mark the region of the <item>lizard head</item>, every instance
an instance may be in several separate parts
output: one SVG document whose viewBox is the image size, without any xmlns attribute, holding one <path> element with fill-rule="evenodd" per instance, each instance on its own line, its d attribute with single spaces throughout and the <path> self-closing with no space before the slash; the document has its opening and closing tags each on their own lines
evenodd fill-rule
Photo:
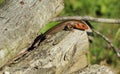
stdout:
<svg viewBox="0 0 120 74">
<path fill-rule="evenodd" d="M 92 40 L 92 36 L 94 36 L 93 33 L 93 29 L 92 31 L 93 28 L 91 24 L 87 21 L 83 20 L 85 21 L 81 21 L 75 24 L 74 27 L 75 28 L 77 29 L 86 31 L 87 34 L 90 42 L 92 42 L 93 38 Z"/>
<path fill-rule="evenodd" d="M 67 29 L 75 28 L 76 29 L 85 31 L 87 34 L 90 42 L 92 42 L 92 36 L 94 36 L 93 33 L 93 29 L 92 31 L 93 27 L 92 26 L 88 21 L 84 20 L 78 20 L 74 21 L 68 21 L 66 24 L 65 22 L 66 26 Z"/>
<path fill-rule="evenodd" d="M 89 29 L 90 28 L 86 25 L 82 23 L 76 23 L 74 26 L 76 29 L 85 30 Z"/>
</svg>

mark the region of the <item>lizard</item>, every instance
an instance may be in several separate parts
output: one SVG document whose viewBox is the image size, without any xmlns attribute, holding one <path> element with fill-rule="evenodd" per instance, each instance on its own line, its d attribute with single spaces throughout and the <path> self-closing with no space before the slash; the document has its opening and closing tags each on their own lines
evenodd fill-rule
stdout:
<svg viewBox="0 0 120 74">
<path fill-rule="evenodd" d="M 18 60 L 23 56 L 27 54 L 27 53 L 35 48 L 37 48 L 43 40 L 45 40 L 47 37 L 48 36 L 58 32 L 62 30 L 69 30 L 70 31 L 74 29 L 82 30 L 87 32 L 88 36 L 89 39 L 89 36 L 93 36 L 92 28 L 94 28 L 92 26 L 88 21 L 84 20 L 66 20 L 68 21 L 64 21 L 59 23 L 53 27 L 49 29 L 49 30 L 44 33 L 37 36 L 31 46 L 26 50 L 20 52 L 17 56 L 18 57 L 15 57 L 12 61 L 11 60 L 9 64 L 14 63 L 15 63 L 15 60 L 17 63 L 17 59 Z"/>
<path fill-rule="evenodd" d="M 36 48 L 38 45 L 39 46 L 40 43 L 48 37 L 48 36 L 58 32 L 62 30 L 69 30 L 70 31 L 74 29 L 82 30 L 87 32 L 88 36 L 92 36 L 93 36 L 92 29 L 93 27 L 88 21 L 84 20 L 69 20 L 61 22 L 60 23 L 51 28 L 43 34 L 38 35 L 31 46 L 28 50 L 28 51 L 33 49 Z M 35 47 L 36 43 L 39 43 L 37 45 L 37 46 L 36 46 Z M 89 37 L 89 38 L 90 38 L 91 37 Z M 90 41 L 91 43 L 91 40 Z"/>
</svg>

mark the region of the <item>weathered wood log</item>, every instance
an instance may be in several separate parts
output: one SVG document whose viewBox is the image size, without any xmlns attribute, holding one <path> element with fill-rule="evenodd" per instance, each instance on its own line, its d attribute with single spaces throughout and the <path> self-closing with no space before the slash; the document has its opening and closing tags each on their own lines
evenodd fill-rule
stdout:
<svg viewBox="0 0 120 74">
<path fill-rule="evenodd" d="M 89 47 L 89 43 L 87 35 L 85 31 L 76 30 L 72 31 L 63 31 L 56 33 L 58 34 L 51 35 L 53 36 L 43 41 L 38 48 L 32 51 L 28 54 L 23 57 L 20 58 L 22 59 L 17 60 L 16 63 L 14 63 L 8 66 L 7 65 L 3 71 L 4 72 L 8 72 L 12 74 L 66 74 L 73 73 L 80 70 L 81 69 L 88 65 L 88 61 L 87 56 Z"/>
<path fill-rule="evenodd" d="M 64 6 L 63 5 L 63 0 L 16 0 L 4 0 L 6 1 L 3 6 L 2 4 L 0 7 L 0 67 L 1 67 L 6 64 L 9 60 L 13 59 L 19 52 L 27 49 L 32 43 L 35 38 L 39 32 L 39 31 L 50 19 L 54 17 L 58 14 L 59 14 L 61 10 L 62 10 Z"/>
<path fill-rule="evenodd" d="M 92 65 L 87 67 L 76 73 L 77 74 L 118 74 L 113 71 L 113 70 L 106 66 L 100 65 L 94 64 L 96 65 Z"/>
</svg>

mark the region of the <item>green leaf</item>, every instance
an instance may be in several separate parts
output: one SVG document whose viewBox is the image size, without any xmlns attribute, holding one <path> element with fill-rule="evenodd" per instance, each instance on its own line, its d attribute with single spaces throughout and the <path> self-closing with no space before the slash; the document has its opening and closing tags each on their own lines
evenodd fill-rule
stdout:
<svg viewBox="0 0 120 74">
<path fill-rule="evenodd" d="M 58 22 L 52 22 L 48 24 L 43 27 L 40 32 L 41 33 L 43 34 L 44 33 L 48 30 L 54 26 L 58 24 Z"/>
</svg>

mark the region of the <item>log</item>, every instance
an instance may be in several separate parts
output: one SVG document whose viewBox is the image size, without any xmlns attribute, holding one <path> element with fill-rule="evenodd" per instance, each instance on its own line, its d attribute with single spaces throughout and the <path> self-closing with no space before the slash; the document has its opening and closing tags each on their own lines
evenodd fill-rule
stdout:
<svg viewBox="0 0 120 74">
<path fill-rule="evenodd" d="M 111 68 L 107 66 L 94 64 L 95 65 L 91 65 L 76 73 L 77 74 L 118 74 L 114 72 Z"/>
<path fill-rule="evenodd" d="M 64 6 L 63 5 L 63 0 L 5 0 L 6 2 L 0 6 L 0 68 L 6 64 L 6 63 L 12 59 L 19 53 L 24 50 L 26 50 L 32 43 L 42 27 L 47 23 L 48 23 L 49 20 L 54 17 L 60 13 Z"/>
<path fill-rule="evenodd" d="M 26 55 L 15 61 L 14 62 L 14 63 L 7 66 L 3 69 L 2 73 L 9 72 L 7 73 L 14 74 L 68 74 L 73 73 L 80 70 L 88 65 L 88 61 L 87 56 L 89 53 L 88 48 L 89 50 L 89 44 L 88 37 L 85 31 L 75 30 L 71 31 L 61 31 L 53 35 L 49 38 L 43 41 L 38 48 L 30 52 Z"/>
</svg>

